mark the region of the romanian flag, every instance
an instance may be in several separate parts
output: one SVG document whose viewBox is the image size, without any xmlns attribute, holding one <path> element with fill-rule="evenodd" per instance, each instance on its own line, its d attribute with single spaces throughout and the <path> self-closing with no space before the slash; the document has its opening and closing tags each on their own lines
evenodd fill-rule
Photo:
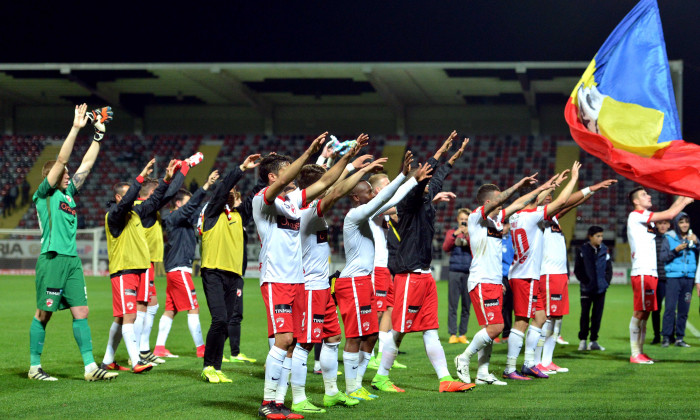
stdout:
<svg viewBox="0 0 700 420">
<path fill-rule="evenodd" d="M 660 191 L 700 199 L 700 146 L 682 141 L 680 122 L 677 111 L 658 7 L 655 0 L 641 0 L 615 29 L 597 53 L 573 91 L 565 109 L 565 117 L 573 137 L 581 148 L 605 162 L 621 175 L 642 185 Z"/>
</svg>

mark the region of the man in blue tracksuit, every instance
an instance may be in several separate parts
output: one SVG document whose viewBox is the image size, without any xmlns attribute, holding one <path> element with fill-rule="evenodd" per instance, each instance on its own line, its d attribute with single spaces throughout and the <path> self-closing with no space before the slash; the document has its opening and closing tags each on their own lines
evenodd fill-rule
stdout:
<svg viewBox="0 0 700 420">
<path fill-rule="evenodd" d="M 576 252 L 574 272 L 580 283 L 580 293 L 581 309 L 579 339 L 579 350 L 605 350 L 597 342 L 604 306 L 606 291 L 612 279 L 612 263 L 607 248 L 603 242 L 603 229 L 598 226 L 591 226 L 588 230 L 588 242 L 584 243 Z M 590 345 L 587 346 L 586 341 L 589 337 L 590 330 Z"/>
<path fill-rule="evenodd" d="M 690 230 L 690 221 L 688 215 L 684 212 L 680 212 L 673 220 L 673 230 L 666 233 L 671 251 L 675 258 L 665 266 L 667 280 L 666 289 L 666 304 L 663 319 L 662 333 L 663 337 L 662 346 L 668 347 L 675 328 L 675 345 L 679 347 L 691 347 L 684 340 L 685 330 L 692 294 L 693 283 L 697 267 L 697 238 Z"/>
</svg>

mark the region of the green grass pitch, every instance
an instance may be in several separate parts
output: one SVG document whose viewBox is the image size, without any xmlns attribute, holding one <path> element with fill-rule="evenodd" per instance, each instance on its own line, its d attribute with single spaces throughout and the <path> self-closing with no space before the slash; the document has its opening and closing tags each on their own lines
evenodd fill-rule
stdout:
<svg viewBox="0 0 700 420">
<path fill-rule="evenodd" d="M 439 394 L 437 378 L 425 354 L 420 334 L 409 334 L 404 341 L 399 358 L 409 369 L 391 371 L 395 383 L 406 390 L 405 394 L 380 394 L 379 399 L 352 407 L 333 407 L 325 415 L 310 415 L 306 418 L 379 419 L 402 418 L 577 418 L 699 418 L 700 408 L 696 394 L 700 385 L 700 339 L 689 330 L 686 338 L 693 348 L 646 346 L 644 351 L 659 362 L 650 366 L 629 364 L 628 325 L 632 310 L 632 294 L 630 286 L 613 286 L 608 293 L 600 341 L 608 349 L 603 352 L 577 352 L 578 315 L 578 286 L 571 288 L 571 314 L 564 318 L 563 335 L 572 344 L 556 347 L 555 362 L 570 369 L 570 373 L 558 374 L 550 379 L 508 384 L 504 387 L 478 387 L 469 393 Z M 0 373 L 0 418 L 135 418 L 140 417 L 177 419 L 254 418 L 261 401 L 264 375 L 263 365 L 268 349 L 264 311 L 257 279 L 245 281 L 242 352 L 259 360 L 253 365 L 224 364 L 223 370 L 234 380 L 232 384 L 208 384 L 201 381 L 202 359 L 197 359 L 184 314 L 176 316 L 167 345 L 180 359 L 172 359 L 142 376 L 125 372 L 112 382 L 86 383 L 82 377 L 82 362 L 73 338 L 69 310 L 56 314 L 48 326 L 42 364 L 46 371 L 59 378 L 59 382 L 38 382 L 27 379 L 29 356 L 28 330 L 35 307 L 34 280 L 27 276 L 1 276 L 3 302 L 0 308 L 2 355 Z M 101 362 L 112 318 L 110 284 L 108 278 L 87 278 L 90 319 L 96 362 Z M 437 282 L 440 301 L 440 333 L 451 373 L 455 374 L 453 358 L 465 348 L 463 344 L 447 344 L 446 315 L 447 282 Z M 308 374 L 307 394 L 314 403 L 322 404 L 323 384 L 320 375 Z M 505 365 L 506 345 L 495 345 L 490 369 L 499 376 Z M 203 333 L 207 332 L 210 320 L 201 286 L 201 279 L 196 278 Z M 165 278 L 156 278 L 161 308 L 156 318 L 150 343 L 155 344 L 158 322 L 164 306 Z M 700 328 L 696 295 L 692 304 L 689 322 Z M 478 327 L 472 313 L 468 335 L 470 339 Z M 126 364 L 126 352 L 122 343 L 116 359 Z M 368 370 L 365 380 L 369 382 L 375 371 Z M 339 388 L 344 389 L 344 376 L 339 376 Z M 650 321 L 647 342 L 652 341 Z M 291 389 L 287 398 L 291 406 Z"/>
</svg>

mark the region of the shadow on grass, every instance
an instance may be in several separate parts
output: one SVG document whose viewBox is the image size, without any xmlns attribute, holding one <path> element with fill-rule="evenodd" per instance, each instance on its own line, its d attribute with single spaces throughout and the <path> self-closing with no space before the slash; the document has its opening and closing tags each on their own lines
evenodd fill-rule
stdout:
<svg viewBox="0 0 700 420">
<path fill-rule="evenodd" d="M 234 411 L 249 416 L 256 416 L 261 403 L 261 399 L 256 397 L 245 397 L 237 396 L 235 400 L 207 400 L 201 401 L 201 405 L 205 407 L 213 408 L 228 412 Z"/>
</svg>

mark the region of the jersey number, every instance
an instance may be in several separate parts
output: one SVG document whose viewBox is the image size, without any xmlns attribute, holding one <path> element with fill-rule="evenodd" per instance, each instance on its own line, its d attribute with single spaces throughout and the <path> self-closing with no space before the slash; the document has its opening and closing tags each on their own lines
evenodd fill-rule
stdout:
<svg viewBox="0 0 700 420">
<path fill-rule="evenodd" d="M 514 229 L 512 236 L 512 240 L 515 252 L 515 258 L 519 264 L 523 264 L 527 260 L 527 255 L 525 255 L 529 249 L 529 244 L 527 239 L 527 235 L 525 229 Z"/>
</svg>

